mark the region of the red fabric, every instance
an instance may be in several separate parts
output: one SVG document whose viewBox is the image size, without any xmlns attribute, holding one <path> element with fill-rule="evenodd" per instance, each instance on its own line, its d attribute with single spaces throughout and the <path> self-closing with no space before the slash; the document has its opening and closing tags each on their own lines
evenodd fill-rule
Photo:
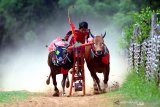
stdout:
<svg viewBox="0 0 160 107">
<path fill-rule="evenodd" d="M 68 69 L 63 69 L 65 68 L 61 67 L 61 73 L 64 74 L 68 74 Z"/>
<path fill-rule="evenodd" d="M 110 55 L 108 54 L 107 54 L 103 57 L 102 58 L 102 62 L 106 64 L 109 64 L 109 60 L 110 60 L 109 57 L 110 59 Z"/>
<path fill-rule="evenodd" d="M 84 34 L 79 31 L 74 33 L 77 34 L 75 36 L 71 38 L 70 43 L 70 45 L 72 45 L 76 43 L 76 41 L 81 43 L 84 44 L 85 42 L 85 37 L 89 35 L 89 33 L 87 32 Z"/>
<path fill-rule="evenodd" d="M 72 22 L 71 18 L 70 17 L 68 13 L 68 17 L 70 26 L 73 36 L 72 39 L 73 37 L 73 41 L 77 41 L 75 40 L 77 35 L 75 31 L 75 27 L 73 23 Z"/>
<path fill-rule="evenodd" d="M 74 24 L 73 24 L 71 19 L 69 15 L 68 13 L 68 16 L 69 22 L 73 36 L 76 36 L 75 32 L 75 28 Z"/>
</svg>

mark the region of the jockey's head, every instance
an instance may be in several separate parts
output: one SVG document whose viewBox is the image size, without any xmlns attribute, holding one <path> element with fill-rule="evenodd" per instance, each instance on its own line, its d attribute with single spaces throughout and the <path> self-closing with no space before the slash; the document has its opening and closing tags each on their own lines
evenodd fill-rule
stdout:
<svg viewBox="0 0 160 107">
<path fill-rule="evenodd" d="M 84 21 L 85 22 L 80 22 L 79 25 L 79 31 L 82 33 L 86 33 L 88 30 L 88 23 Z"/>
</svg>

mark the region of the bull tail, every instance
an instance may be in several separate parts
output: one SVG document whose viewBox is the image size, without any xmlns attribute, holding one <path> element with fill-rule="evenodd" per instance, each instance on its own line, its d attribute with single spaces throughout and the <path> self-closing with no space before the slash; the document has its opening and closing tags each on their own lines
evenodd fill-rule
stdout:
<svg viewBox="0 0 160 107">
<path fill-rule="evenodd" d="M 51 71 L 46 81 L 46 84 L 49 85 L 50 83 Z"/>
</svg>

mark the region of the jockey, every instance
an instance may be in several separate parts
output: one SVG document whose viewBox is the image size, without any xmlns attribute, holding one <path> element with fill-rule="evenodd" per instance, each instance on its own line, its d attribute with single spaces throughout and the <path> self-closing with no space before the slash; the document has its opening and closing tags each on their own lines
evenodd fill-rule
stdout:
<svg viewBox="0 0 160 107">
<path fill-rule="evenodd" d="M 86 22 L 80 22 L 79 25 L 79 29 L 77 30 L 75 30 L 75 35 L 73 36 L 72 37 L 69 44 L 71 45 L 69 46 L 71 46 L 77 42 L 79 42 L 83 44 L 85 43 L 85 40 L 86 42 L 89 37 L 90 29 L 88 29 L 88 23 Z M 72 35 L 72 31 L 69 31 L 66 35 L 63 40 L 66 41 L 68 41 L 69 37 Z"/>
<path fill-rule="evenodd" d="M 69 43 L 70 45 L 71 46 L 77 43 L 77 42 L 82 44 L 87 43 L 87 41 L 89 37 L 90 31 L 90 29 L 88 29 L 88 23 L 84 21 L 85 22 L 80 22 L 79 25 L 79 29 L 77 30 L 75 30 L 75 36 L 74 33 Z M 73 32 L 71 31 L 69 31 L 66 35 L 63 40 L 66 41 L 68 41 L 69 37 L 71 36 Z M 85 49 L 83 46 L 82 51 L 85 51 Z M 72 68 L 71 73 L 73 69 L 74 68 Z M 79 68 L 81 69 L 81 67 Z M 79 71 L 81 72 L 81 70 Z M 76 70 L 76 67 L 75 68 Z"/>
</svg>

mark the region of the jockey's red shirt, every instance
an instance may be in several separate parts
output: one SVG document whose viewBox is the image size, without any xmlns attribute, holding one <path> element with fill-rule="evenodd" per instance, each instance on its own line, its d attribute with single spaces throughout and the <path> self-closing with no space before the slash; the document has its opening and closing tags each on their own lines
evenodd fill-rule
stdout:
<svg viewBox="0 0 160 107">
<path fill-rule="evenodd" d="M 76 43 L 77 42 L 79 42 L 83 44 L 85 43 L 85 38 L 87 38 L 88 40 L 89 36 L 89 31 L 88 31 L 85 33 L 80 32 L 79 30 L 75 30 L 75 35 L 73 36 L 72 37 L 70 41 L 70 45 L 72 45 Z M 70 31 L 66 34 L 65 39 L 66 40 L 68 40 L 71 35 L 72 35 L 72 31 Z"/>
</svg>

